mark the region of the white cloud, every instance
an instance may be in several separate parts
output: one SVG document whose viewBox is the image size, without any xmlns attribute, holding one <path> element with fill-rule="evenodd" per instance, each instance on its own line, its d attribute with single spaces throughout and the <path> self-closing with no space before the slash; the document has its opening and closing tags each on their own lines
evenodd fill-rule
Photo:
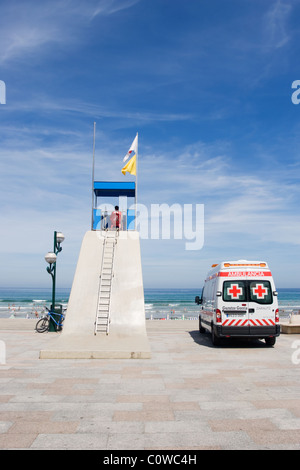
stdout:
<svg viewBox="0 0 300 470">
<path fill-rule="evenodd" d="M 98 0 L 97 5 L 92 14 L 93 17 L 95 17 L 102 14 L 105 15 L 110 15 L 131 7 L 138 3 L 141 0 Z"/>
<path fill-rule="evenodd" d="M 19 58 L 26 59 L 29 53 L 32 59 L 32 53 L 42 52 L 45 55 L 45 46 L 49 44 L 58 44 L 60 45 L 78 42 L 79 38 L 83 39 L 83 33 L 92 20 L 101 16 L 113 15 L 120 11 L 131 7 L 140 1 L 138 0 L 90 0 L 84 3 L 78 0 L 48 0 L 41 2 L 32 1 L 22 2 L 11 1 L 1 6 L 0 29 L 0 64 L 5 65 L 12 59 Z"/>
<path fill-rule="evenodd" d="M 280 245 L 288 252 L 300 242 L 300 224 L 295 216 L 299 194 L 298 186 L 289 184 L 295 168 L 285 168 L 285 174 L 269 171 L 249 174 L 233 171 L 229 143 L 223 142 L 208 145 L 199 142 L 182 148 L 168 151 L 161 150 L 158 157 L 150 150 L 140 149 L 139 202 L 148 205 L 152 203 L 185 204 L 205 204 L 205 243 L 202 251 L 188 253 L 185 249 L 185 240 L 145 240 L 142 244 L 142 255 L 147 285 L 163 282 L 170 266 L 180 266 L 180 272 L 174 271 L 170 277 L 173 283 L 183 275 L 187 287 L 196 271 L 195 260 L 204 258 L 210 262 L 209 255 L 217 261 L 234 253 L 233 256 L 245 257 L 245 252 L 265 258 L 263 248 Z M 48 248 L 54 229 L 65 232 L 64 256 L 60 270 L 62 278 L 61 285 L 71 285 L 83 234 L 90 228 L 91 210 L 91 156 L 78 143 L 83 138 L 82 146 L 87 148 L 87 136 L 65 132 L 58 135 L 54 144 L 43 145 L 38 138 L 45 135 L 41 126 L 38 136 L 26 128 L 0 152 L 1 172 L 0 199 L 2 203 L 1 211 L 0 236 L 2 250 L 22 281 L 29 258 L 36 267 L 31 269 L 36 272 L 44 266 L 43 257 Z M 108 137 L 101 139 L 101 151 L 96 144 L 97 175 L 104 175 L 107 180 L 121 179 L 122 156 L 131 142 L 113 141 L 114 157 L 109 150 L 112 143 Z M 0 279 L 6 280 L 4 264 L 0 273 Z M 153 272 L 153 264 L 160 267 L 161 275 Z M 174 261 L 174 252 L 180 263 Z M 33 134 L 35 139 L 25 138 Z M 15 135 L 13 127 L 10 132 Z M 206 270 L 206 266 L 200 268 Z"/>
<path fill-rule="evenodd" d="M 287 27 L 287 21 L 289 17 L 292 7 L 291 3 L 287 1 L 276 0 L 272 5 L 268 11 L 265 16 L 265 29 L 266 41 L 265 45 L 267 48 L 278 49 L 286 46 L 290 39 L 290 33 Z"/>
<path fill-rule="evenodd" d="M 31 97 L 10 103 L 7 113 L 20 112 L 32 112 L 39 113 L 43 112 L 48 114 L 59 113 L 74 114 L 82 117 L 86 116 L 92 119 L 112 118 L 122 120 L 124 126 L 124 121 L 133 121 L 144 124 L 148 122 L 167 122 L 186 121 L 193 118 L 192 113 L 171 113 L 144 111 L 137 111 L 120 109 L 116 107 L 105 107 L 100 104 L 96 104 L 75 99 L 60 99 L 57 97 L 51 99 L 45 95 L 33 93 Z"/>
<path fill-rule="evenodd" d="M 218 245 L 221 239 L 225 243 L 224 237 L 231 243 L 234 238 L 240 246 L 243 242 L 243 237 L 250 237 L 258 243 L 279 243 L 293 246 L 300 245 L 300 222 L 295 215 L 298 209 L 299 197 L 299 190 L 297 184 L 291 185 L 291 180 L 294 176 L 294 169 L 285 168 L 285 172 L 269 169 L 257 173 L 254 166 L 253 172 L 236 171 L 229 155 L 218 155 L 220 148 L 220 144 L 208 146 L 200 142 L 192 148 L 185 149 L 180 157 L 173 154 L 173 158 L 163 156 L 155 157 L 148 156 L 140 165 L 145 174 L 140 176 L 141 184 L 141 195 L 149 205 L 151 202 L 184 203 L 205 204 L 205 233 L 206 243 L 210 246 Z"/>
</svg>

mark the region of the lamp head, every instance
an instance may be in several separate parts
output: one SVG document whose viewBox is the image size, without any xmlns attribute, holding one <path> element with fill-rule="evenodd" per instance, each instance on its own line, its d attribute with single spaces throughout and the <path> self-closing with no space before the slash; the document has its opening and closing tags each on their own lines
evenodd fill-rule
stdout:
<svg viewBox="0 0 300 470">
<path fill-rule="evenodd" d="M 48 252 L 45 256 L 45 258 L 46 262 L 50 264 L 50 265 L 56 262 L 57 257 L 55 253 L 51 252 Z"/>
<path fill-rule="evenodd" d="M 64 241 L 65 237 L 63 233 L 61 232 L 57 232 L 56 235 L 56 239 L 57 243 L 61 244 Z"/>
</svg>

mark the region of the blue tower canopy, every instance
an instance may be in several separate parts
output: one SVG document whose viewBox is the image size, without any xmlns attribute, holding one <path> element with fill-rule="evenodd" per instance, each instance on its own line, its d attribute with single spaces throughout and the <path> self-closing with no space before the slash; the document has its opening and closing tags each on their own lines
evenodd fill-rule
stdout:
<svg viewBox="0 0 300 470">
<path fill-rule="evenodd" d="M 111 197 L 114 198 L 118 198 L 121 196 L 128 198 L 136 198 L 136 182 L 121 182 L 93 181 L 93 200 L 92 223 L 92 230 L 102 230 L 110 227 L 110 217 L 105 208 L 105 213 L 102 213 L 101 207 L 97 203 L 98 198 L 103 199 Z M 120 230 L 134 230 L 134 227 L 136 215 L 135 210 L 130 208 L 128 210 L 126 202 L 126 209 L 122 211 Z"/>
<path fill-rule="evenodd" d="M 96 197 L 118 197 L 120 196 L 135 197 L 135 182 L 104 182 L 94 181 L 94 192 Z"/>
</svg>

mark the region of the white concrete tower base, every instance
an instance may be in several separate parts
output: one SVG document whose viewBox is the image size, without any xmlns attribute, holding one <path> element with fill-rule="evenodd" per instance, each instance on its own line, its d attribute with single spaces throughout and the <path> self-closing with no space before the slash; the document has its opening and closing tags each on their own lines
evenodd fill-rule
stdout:
<svg viewBox="0 0 300 470">
<path fill-rule="evenodd" d="M 119 232 L 115 246 L 112 283 L 110 301 L 110 315 L 109 334 L 101 333 L 95 334 L 95 323 L 98 304 L 99 287 L 105 232 L 99 231 L 88 231 L 84 236 L 72 286 L 63 330 L 61 334 L 54 337 L 49 349 L 40 351 L 40 359 L 61 358 L 150 358 L 151 354 L 146 331 L 143 283 L 141 262 L 139 234 L 137 231 Z"/>
</svg>

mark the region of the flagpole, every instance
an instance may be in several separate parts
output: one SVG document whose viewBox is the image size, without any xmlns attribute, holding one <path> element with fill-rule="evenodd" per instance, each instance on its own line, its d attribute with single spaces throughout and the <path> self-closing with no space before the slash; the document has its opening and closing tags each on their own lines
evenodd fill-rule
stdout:
<svg viewBox="0 0 300 470">
<path fill-rule="evenodd" d="M 137 189 L 138 171 L 138 140 L 137 140 L 137 144 L 136 161 L 136 173 L 135 190 L 135 231 L 137 228 Z M 138 138 L 138 132 L 136 135 L 137 139 Z"/>
<path fill-rule="evenodd" d="M 94 126 L 93 143 L 93 155 L 92 174 L 92 205 L 91 224 L 91 230 L 93 230 L 94 216 L 94 210 L 93 212 L 94 206 L 94 177 L 95 159 L 95 136 L 96 126 L 96 122 L 94 122 Z"/>
</svg>

